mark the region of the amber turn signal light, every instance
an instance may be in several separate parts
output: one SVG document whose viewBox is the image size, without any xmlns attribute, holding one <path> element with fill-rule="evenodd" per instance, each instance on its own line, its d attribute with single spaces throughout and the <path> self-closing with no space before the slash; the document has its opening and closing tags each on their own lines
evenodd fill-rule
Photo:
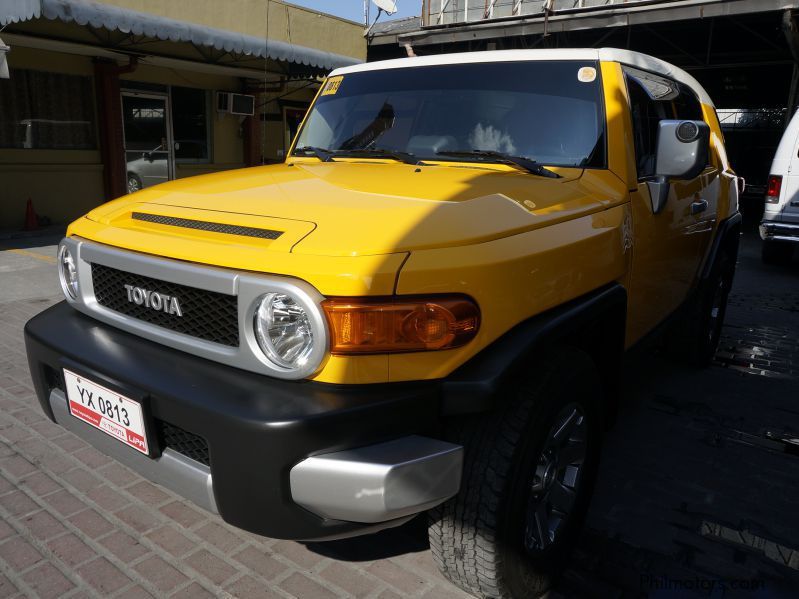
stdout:
<svg viewBox="0 0 799 599">
<path fill-rule="evenodd" d="M 480 313 L 477 304 L 465 296 L 438 296 L 440 297 L 331 298 L 322 303 L 331 331 L 331 354 L 366 354 L 423 351 L 449 349 L 464 345 L 474 337 L 479 329 Z"/>
</svg>

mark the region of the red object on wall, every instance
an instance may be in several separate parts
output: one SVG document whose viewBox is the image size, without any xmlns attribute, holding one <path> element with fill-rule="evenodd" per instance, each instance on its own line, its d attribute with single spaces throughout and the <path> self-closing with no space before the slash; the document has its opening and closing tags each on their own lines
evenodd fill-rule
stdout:
<svg viewBox="0 0 799 599">
<path fill-rule="evenodd" d="M 37 230 L 39 228 L 38 217 L 35 212 L 31 198 L 28 198 L 26 208 L 25 220 L 24 225 L 24 230 L 29 231 Z"/>
</svg>

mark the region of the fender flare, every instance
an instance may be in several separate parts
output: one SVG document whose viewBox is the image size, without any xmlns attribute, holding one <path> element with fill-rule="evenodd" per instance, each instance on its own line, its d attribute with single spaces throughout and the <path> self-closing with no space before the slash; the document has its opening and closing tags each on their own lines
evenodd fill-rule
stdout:
<svg viewBox="0 0 799 599">
<path fill-rule="evenodd" d="M 502 400 L 504 391 L 517 373 L 530 370 L 534 355 L 558 344 L 573 345 L 590 353 L 603 381 L 609 421 L 613 419 L 618 401 L 624 350 L 627 307 L 627 292 L 621 284 L 613 283 L 520 323 L 455 371 L 442 382 L 442 413 L 446 415 L 477 413 L 491 410 Z M 591 347 L 583 347 L 588 331 L 593 331 Z"/>
<path fill-rule="evenodd" d="M 723 248 L 730 250 L 732 260 L 736 263 L 740 244 L 740 237 L 742 226 L 742 216 L 740 212 L 737 212 L 719 223 L 718 227 L 700 275 L 700 281 L 704 281 L 708 279 L 718 255 Z"/>
</svg>

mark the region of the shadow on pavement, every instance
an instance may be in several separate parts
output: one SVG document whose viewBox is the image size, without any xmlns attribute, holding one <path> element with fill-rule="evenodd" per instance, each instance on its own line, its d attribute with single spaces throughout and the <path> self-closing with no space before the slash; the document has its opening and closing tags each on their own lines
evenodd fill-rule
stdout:
<svg viewBox="0 0 799 599">
<path fill-rule="evenodd" d="M 799 289 L 796 284 L 797 261 L 786 267 L 763 266 L 759 260 L 760 240 L 748 233 L 743 240 L 738 273 L 715 366 L 700 370 L 685 367 L 649 349 L 627 355 L 625 386 L 626 404 L 615 427 L 607 434 L 597 487 L 585 529 L 570 568 L 554 597 L 796 597 L 799 586 L 799 516 L 795 507 L 799 491 Z"/>
<path fill-rule="evenodd" d="M 309 550 L 329 558 L 350 562 L 363 562 L 383 559 L 410 553 L 415 553 L 429 550 L 426 523 L 426 518 L 422 515 L 397 528 L 389 529 L 370 535 L 341 540 L 306 544 Z"/>
<path fill-rule="evenodd" d="M 57 245 L 65 235 L 66 228 L 61 226 L 57 227 L 35 232 L 29 235 L 14 237 L 0 235 L 0 250 L 15 249 L 29 249 Z"/>
</svg>

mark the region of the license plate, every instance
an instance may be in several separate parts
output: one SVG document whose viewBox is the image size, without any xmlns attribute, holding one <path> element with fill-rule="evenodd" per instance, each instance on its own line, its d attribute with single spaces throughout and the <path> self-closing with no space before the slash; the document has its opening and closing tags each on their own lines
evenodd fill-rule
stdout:
<svg viewBox="0 0 799 599">
<path fill-rule="evenodd" d="M 68 370 L 64 369 L 64 373 L 69 410 L 72 415 L 80 420 L 89 424 L 142 453 L 150 455 L 141 404 Z"/>
</svg>

